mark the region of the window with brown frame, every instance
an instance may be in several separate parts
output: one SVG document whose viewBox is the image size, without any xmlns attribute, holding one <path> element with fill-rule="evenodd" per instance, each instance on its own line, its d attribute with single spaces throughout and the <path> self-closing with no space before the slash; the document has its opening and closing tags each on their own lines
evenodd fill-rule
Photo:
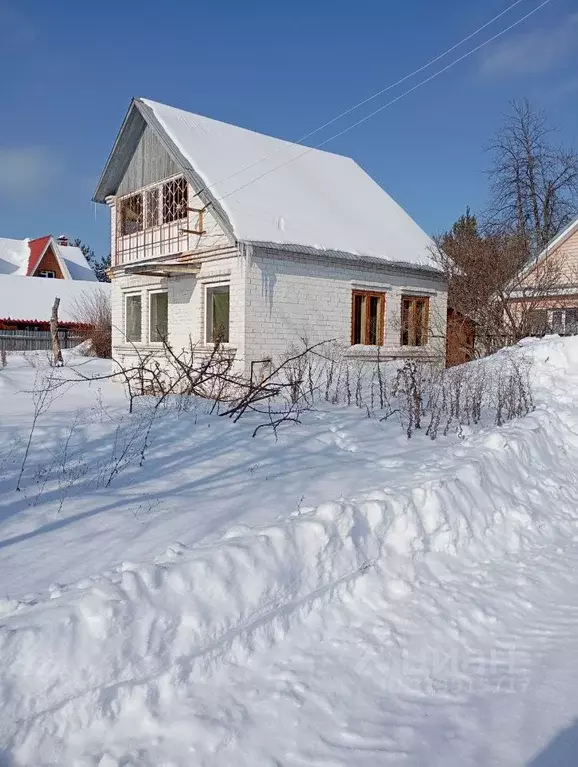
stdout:
<svg viewBox="0 0 578 767">
<path fill-rule="evenodd" d="M 187 181 L 182 177 L 164 182 L 162 189 L 162 215 L 163 223 L 168 223 L 186 218 L 188 213 L 188 204 Z"/>
<path fill-rule="evenodd" d="M 143 230 L 143 196 L 139 193 L 125 198 L 120 201 L 120 207 L 119 211 L 121 232 L 122 236 L 129 235 Z"/>
<path fill-rule="evenodd" d="M 401 345 L 406 346 L 423 346 L 428 343 L 429 325 L 429 298 L 416 296 L 403 296 L 401 302 Z"/>
<path fill-rule="evenodd" d="M 358 344 L 369 345 L 383 345 L 384 341 L 385 294 L 367 291 L 353 291 L 352 298 L 352 328 L 351 341 L 352 345 Z"/>
</svg>

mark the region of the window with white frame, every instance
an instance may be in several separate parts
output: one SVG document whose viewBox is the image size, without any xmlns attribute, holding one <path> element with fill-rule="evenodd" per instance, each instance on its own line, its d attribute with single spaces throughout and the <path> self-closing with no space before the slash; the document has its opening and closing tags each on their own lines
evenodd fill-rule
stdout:
<svg viewBox="0 0 578 767">
<path fill-rule="evenodd" d="M 230 287 L 228 285 L 207 286 L 206 291 L 206 298 L 205 339 L 206 343 L 229 343 Z"/>
<path fill-rule="evenodd" d="M 56 278 L 56 274 L 55 271 L 51 270 L 43 270 L 38 273 L 39 278 L 40 277 L 47 278 Z"/>
<path fill-rule="evenodd" d="M 152 343 L 160 343 L 167 340 L 168 332 L 168 291 L 156 291 L 149 294 L 149 341 Z"/>
<path fill-rule="evenodd" d="M 137 343 L 142 341 L 142 297 L 140 293 L 138 294 L 129 294 L 125 295 L 125 337 L 127 341 Z"/>
</svg>

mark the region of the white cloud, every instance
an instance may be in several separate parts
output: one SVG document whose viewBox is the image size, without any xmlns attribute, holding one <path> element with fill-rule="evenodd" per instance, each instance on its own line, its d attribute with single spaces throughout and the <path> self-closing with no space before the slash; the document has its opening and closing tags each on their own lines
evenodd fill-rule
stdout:
<svg viewBox="0 0 578 767">
<path fill-rule="evenodd" d="M 49 187 L 61 172 L 62 167 L 59 158 L 44 148 L 36 147 L 23 147 L 19 148 L 0 148 L 0 196 L 7 198 L 18 198 L 34 194 Z"/>
<path fill-rule="evenodd" d="M 482 60 L 481 70 L 484 75 L 495 77 L 514 75 L 540 74 L 551 70 L 576 50 L 576 42 L 578 38 L 578 14 L 571 14 L 556 26 L 545 29 L 540 29 L 510 37 L 493 45 Z"/>
</svg>

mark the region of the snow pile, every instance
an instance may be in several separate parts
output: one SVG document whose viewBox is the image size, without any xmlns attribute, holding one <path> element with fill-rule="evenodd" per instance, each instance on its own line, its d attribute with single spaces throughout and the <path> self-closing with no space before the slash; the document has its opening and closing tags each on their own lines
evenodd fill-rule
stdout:
<svg viewBox="0 0 578 767">
<path fill-rule="evenodd" d="M 570 394 L 578 381 L 578 339 L 553 339 L 502 352 L 486 364 L 499 366 L 501 355 L 517 354 L 532 357 L 537 408 L 531 415 L 502 427 L 473 435 L 425 465 L 413 478 L 401 473 L 398 482 L 352 501 L 327 502 L 260 529 L 233 528 L 220 541 L 191 548 L 176 543 L 150 564 L 125 563 L 111 571 L 66 587 L 53 585 L 51 597 L 34 604 L 11 599 L 0 602 L 0 702 L 0 741 L 12 745 L 21 764 L 41 764 L 39 756 L 90 723 L 106 721 L 128 707 L 162 706 L 181 686 L 204 679 L 226 660 L 244 661 L 257 650 L 278 640 L 315 608 L 346 597 L 367 572 L 379 572 L 386 564 L 390 579 L 383 585 L 394 599 L 405 595 L 417 564 L 433 552 L 454 555 L 466 547 L 472 553 L 518 552 L 536 530 L 573 532 L 577 486 L 575 468 L 578 457 L 578 409 Z"/>
<path fill-rule="evenodd" d="M 142 98 L 142 104 L 152 111 L 169 138 L 197 173 L 228 215 L 237 240 L 245 241 L 307 246 L 323 250 L 335 250 L 397 262 L 434 267 L 431 255 L 433 242 L 399 205 L 350 158 L 298 145 Z"/>
</svg>

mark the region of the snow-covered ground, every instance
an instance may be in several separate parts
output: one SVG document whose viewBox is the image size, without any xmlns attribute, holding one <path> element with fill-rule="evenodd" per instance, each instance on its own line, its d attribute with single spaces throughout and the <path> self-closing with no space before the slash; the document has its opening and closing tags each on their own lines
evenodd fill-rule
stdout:
<svg viewBox="0 0 578 767">
<path fill-rule="evenodd" d="M 578 608 L 578 339 L 550 338 L 502 354 L 533 359 L 534 413 L 500 427 L 431 441 L 422 436 L 408 441 L 393 420 L 383 423 L 354 408 L 323 408 L 305 415 L 303 424 L 251 438 L 255 422 L 230 423 L 196 404 L 186 412 L 162 412 L 155 424 L 142 462 L 142 412 L 129 417 L 121 386 L 107 383 L 67 386 L 38 418 L 18 491 L 17 486 L 35 407 L 31 393 L 46 371 L 13 357 L 0 376 L 0 765 L 152 766 L 209 765 L 522 765 L 575 765 L 578 746 Z M 72 360 L 85 371 L 101 372 L 106 362 Z M 502 355 L 486 364 L 501 365 Z"/>
</svg>

